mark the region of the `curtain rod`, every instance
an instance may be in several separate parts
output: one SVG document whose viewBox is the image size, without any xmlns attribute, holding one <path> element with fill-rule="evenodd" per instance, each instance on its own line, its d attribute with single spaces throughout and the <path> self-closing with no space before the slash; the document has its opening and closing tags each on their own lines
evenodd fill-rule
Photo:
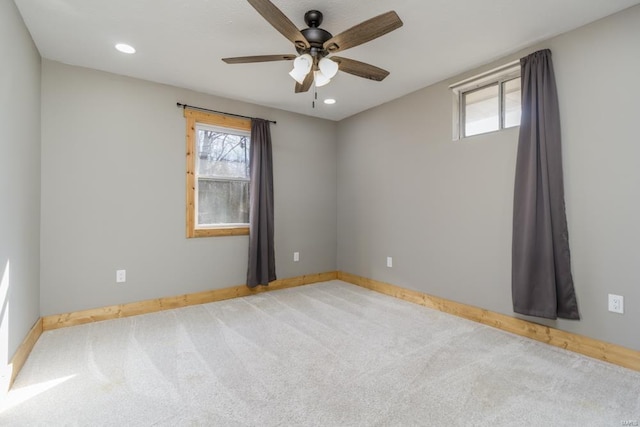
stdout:
<svg viewBox="0 0 640 427">
<path fill-rule="evenodd" d="M 228 116 L 250 119 L 255 119 L 255 117 L 253 117 L 242 115 L 224 112 L 205 108 L 188 105 L 177 102 L 177 106 L 182 108 L 185 109 L 189 108 L 190 109 L 194 109 L 203 111 L 216 113 L 221 114 Z M 277 121 L 267 120 L 270 123 L 277 124 Z"/>
</svg>

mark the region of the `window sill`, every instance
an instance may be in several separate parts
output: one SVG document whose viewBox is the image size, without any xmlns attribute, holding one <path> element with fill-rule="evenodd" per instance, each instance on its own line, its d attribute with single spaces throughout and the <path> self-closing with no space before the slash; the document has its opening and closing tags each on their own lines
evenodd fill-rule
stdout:
<svg viewBox="0 0 640 427">
<path fill-rule="evenodd" d="M 519 129 L 520 125 L 514 125 L 509 127 L 491 131 L 476 134 L 462 137 L 457 139 L 452 140 L 455 141 L 464 141 L 476 138 L 477 137 L 493 135 L 497 134 L 514 129 Z"/>
<path fill-rule="evenodd" d="M 199 229 L 195 229 L 186 237 L 190 238 L 207 237 L 232 236 L 249 235 L 249 227 L 247 226 L 245 227 L 225 227 L 215 228 Z"/>
</svg>

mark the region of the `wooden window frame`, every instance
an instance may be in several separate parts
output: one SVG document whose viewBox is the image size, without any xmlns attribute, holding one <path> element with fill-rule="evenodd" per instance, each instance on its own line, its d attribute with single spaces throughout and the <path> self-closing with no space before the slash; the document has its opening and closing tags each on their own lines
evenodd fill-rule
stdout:
<svg viewBox="0 0 640 427">
<path fill-rule="evenodd" d="M 186 224 L 186 232 L 187 238 L 246 235 L 249 235 L 249 226 L 226 226 L 222 225 L 204 228 L 196 228 L 196 205 L 195 201 L 196 193 L 195 155 L 196 151 L 196 125 L 203 124 L 244 131 L 251 131 L 251 120 L 243 118 L 222 115 L 187 109 L 184 109 L 184 116 L 186 120 Z"/>
</svg>

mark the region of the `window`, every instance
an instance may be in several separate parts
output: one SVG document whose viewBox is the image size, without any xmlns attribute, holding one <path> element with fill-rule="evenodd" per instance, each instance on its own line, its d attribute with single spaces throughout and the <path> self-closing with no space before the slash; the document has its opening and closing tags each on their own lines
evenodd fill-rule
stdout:
<svg viewBox="0 0 640 427">
<path fill-rule="evenodd" d="M 471 136 L 495 131 L 520 125 L 521 110 L 520 66 L 512 64 L 490 71 L 450 86 L 454 94 L 454 140 Z"/>
<path fill-rule="evenodd" d="M 250 120 L 185 109 L 185 116 L 187 124 L 187 237 L 242 235 L 249 233 L 249 188 L 250 134 L 251 124 Z"/>
</svg>

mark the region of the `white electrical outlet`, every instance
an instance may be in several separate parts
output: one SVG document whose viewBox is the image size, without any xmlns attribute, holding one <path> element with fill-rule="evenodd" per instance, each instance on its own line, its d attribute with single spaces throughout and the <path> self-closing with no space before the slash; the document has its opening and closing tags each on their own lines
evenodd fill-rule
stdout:
<svg viewBox="0 0 640 427">
<path fill-rule="evenodd" d="M 122 283 L 126 282 L 126 270 L 117 270 L 116 273 L 116 282 L 118 283 Z"/>
<path fill-rule="evenodd" d="M 300 258 L 300 256 L 299 252 L 294 252 L 293 257 L 293 261 L 295 262 L 299 262 Z"/>
<path fill-rule="evenodd" d="M 387 261 L 386 263 L 387 267 L 391 268 L 393 266 L 393 262 L 392 257 L 387 257 Z"/>
<path fill-rule="evenodd" d="M 624 300 L 623 296 L 611 294 L 609 294 L 608 297 L 608 311 L 623 314 L 624 312 Z"/>
</svg>

